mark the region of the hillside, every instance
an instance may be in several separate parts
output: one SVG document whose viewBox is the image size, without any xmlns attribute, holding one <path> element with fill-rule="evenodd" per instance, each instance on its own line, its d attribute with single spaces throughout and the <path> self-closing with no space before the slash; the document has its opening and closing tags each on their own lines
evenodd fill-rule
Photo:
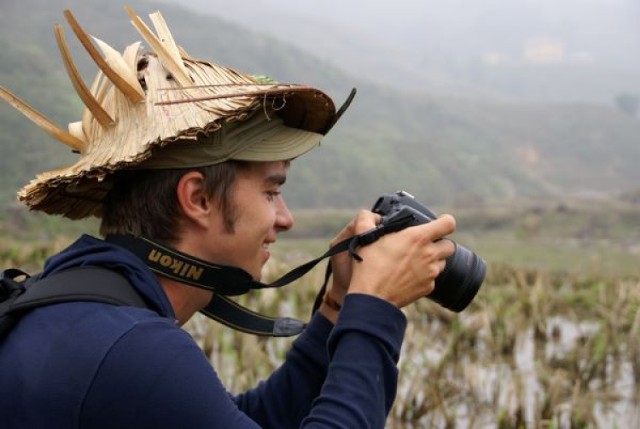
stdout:
<svg viewBox="0 0 640 429">
<path fill-rule="evenodd" d="M 352 107 L 319 150 L 294 163 L 285 192 L 294 208 L 369 206 L 379 193 L 403 187 L 430 204 L 475 203 L 518 196 L 616 192 L 633 189 L 640 180 L 638 136 L 640 132 L 640 120 L 609 108 L 575 104 L 523 104 L 475 101 L 408 92 L 368 82 L 347 74 L 324 61 L 321 52 L 314 56 L 284 43 L 221 19 L 196 15 L 179 7 L 164 4 L 161 8 L 178 42 L 192 54 L 236 67 L 247 72 L 270 75 L 277 80 L 309 83 L 325 88 L 340 104 L 350 88 L 354 85 L 360 90 Z M 0 20 L 0 84 L 10 89 L 63 126 L 79 117 L 80 106 L 66 77 L 57 53 L 51 30 L 54 23 L 62 23 L 62 7 L 71 7 L 81 24 L 91 33 L 122 49 L 125 43 L 137 39 L 120 4 L 93 0 L 25 0 L 4 5 Z M 63 146 L 52 141 L 6 105 L 0 103 L 0 157 L 1 201 L 11 201 L 16 190 L 38 172 L 70 162 L 73 158 Z M 128 2 L 142 16 L 159 8 L 158 4 L 139 0 Z M 87 67 L 86 54 L 76 46 L 72 54 L 85 73 L 95 71 Z"/>
</svg>

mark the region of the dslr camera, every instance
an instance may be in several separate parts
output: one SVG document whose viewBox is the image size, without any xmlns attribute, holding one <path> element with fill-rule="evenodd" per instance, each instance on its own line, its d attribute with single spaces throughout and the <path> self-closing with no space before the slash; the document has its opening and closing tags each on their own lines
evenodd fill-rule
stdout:
<svg viewBox="0 0 640 429">
<path fill-rule="evenodd" d="M 438 275 L 435 281 L 435 287 L 432 293 L 426 297 L 455 312 L 463 311 L 474 298 L 484 280 L 486 272 L 486 263 L 482 258 L 458 243 L 453 242 L 455 246 L 455 251 L 446 261 L 446 265 L 444 271 Z M 373 206 L 372 211 L 382 216 L 382 227 L 388 227 L 388 231 L 398 231 L 408 227 L 427 223 L 438 218 L 435 214 L 419 202 L 410 194 L 404 191 L 381 195 Z"/>
</svg>

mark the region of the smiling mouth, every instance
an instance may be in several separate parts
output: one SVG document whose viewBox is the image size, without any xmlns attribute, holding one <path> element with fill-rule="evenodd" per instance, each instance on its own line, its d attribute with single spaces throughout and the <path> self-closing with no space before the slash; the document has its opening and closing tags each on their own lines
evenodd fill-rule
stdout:
<svg viewBox="0 0 640 429">
<path fill-rule="evenodd" d="M 269 259 L 270 255 L 269 245 L 272 243 L 263 243 L 262 245 L 262 249 L 266 255 L 266 259 Z"/>
</svg>

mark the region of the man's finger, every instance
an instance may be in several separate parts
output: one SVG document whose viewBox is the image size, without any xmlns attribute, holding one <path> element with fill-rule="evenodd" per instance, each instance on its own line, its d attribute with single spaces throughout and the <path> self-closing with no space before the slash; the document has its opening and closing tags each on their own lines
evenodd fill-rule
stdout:
<svg viewBox="0 0 640 429">
<path fill-rule="evenodd" d="M 421 236 L 424 241 L 430 242 L 438 240 L 454 232 L 456 228 L 456 222 L 453 216 L 446 214 L 441 216 L 437 219 L 428 223 L 414 227 L 420 229 Z"/>
</svg>

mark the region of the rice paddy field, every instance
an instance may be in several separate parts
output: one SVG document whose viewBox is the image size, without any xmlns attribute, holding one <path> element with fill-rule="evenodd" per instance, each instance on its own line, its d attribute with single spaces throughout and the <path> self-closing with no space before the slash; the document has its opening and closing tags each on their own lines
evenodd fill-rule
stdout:
<svg viewBox="0 0 640 429">
<path fill-rule="evenodd" d="M 400 363 L 401 374 L 398 395 L 387 427 L 397 429 L 432 428 L 640 428 L 640 411 L 638 391 L 640 372 L 640 280 L 636 278 L 604 279 L 573 276 L 499 265 L 490 265 L 487 279 L 473 303 L 461 314 L 452 313 L 425 299 L 405 309 L 409 323 Z M 233 391 L 240 391 L 266 376 L 279 365 L 291 340 L 253 337 L 217 327 L 205 319 L 197 318 L 186 327 L 194 335 L 217 368 L 223 368 L 222 379 Z M 242 298 L 243 304 L 268 314 L 294 316 L 305 319 L 317 287 L 322 281 L 322 271 L 316 270 L 306 278 L 282 290 L 272 290 Z M 274 279 L 290 267 L 284 264 L 275 270 L 271 263 Z"/>
<path fill-rule="evenodd" d="M 388 422 L 389 429 L 439 428 L 448 429 L 640 428 L 640 208 L 636 205 L 584 202 L 550 204 L 450 210 L 458 218 L 458 231 L 453 238 L 482 256 L 488 263 L 487 277 L 476 298 L 463 313 L 451 313 L 426 298 L 404 309 L 409 321 L 401 356 L 398 394 Z M 215 366 L 223 382 L 234 393 L 254 385 L 280 364 L 293 339 L 255 337 L 240 333 L 197 316 L 185 326 Z M 328 239 L 349 217 L 342 212 L 306 213 L 297 213 L 299 232 L 277 243 L 265 271 L 265 281 L 277 278 L 292 268 L 324 252 Z M 71 235 L 60 234 L 59 226 L 30 228 L 28 221 L 16 216 L 3 219 L 1 232 L 6 238 L 0 246 L 2 266 L 20 266 L 35 271 L 45 256 L 66 245 Z M 322 281 L 325 266 L 319 266 L 300 280 L 280 290 L 268 290 L 240 297 L 239 302 L 261 313 L 308 319 L 312 301 Z M 16 239 L 12 222 L 23 222 L 30 232 Z"/>
</svg>

